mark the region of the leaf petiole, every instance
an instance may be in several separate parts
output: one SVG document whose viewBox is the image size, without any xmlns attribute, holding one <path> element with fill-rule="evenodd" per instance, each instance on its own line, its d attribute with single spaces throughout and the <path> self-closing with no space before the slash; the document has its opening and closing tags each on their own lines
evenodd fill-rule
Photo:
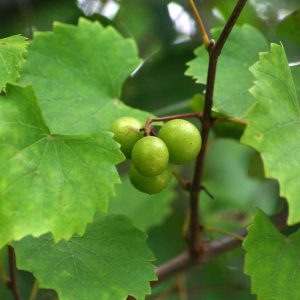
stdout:
<svg viewBox="0 0 300 300">
<path fill-rule="evenodd" d="M 206 30 L 200 15 L 195 4 L 194 0 L 189 0 L 189 3 L 193 13 L 195 17 L 195 19 L 199 28 L 201 33 L 202 39 L 204 43 L 207 48 L 210 48 L 211 44 L 211 40 L 209 38 Z"/>
<path fill-rule="evenodd" d="M 234 233 L 221 229 L 210 226 L 205 226 L 203 227 L 204 231 L 211 231 L 216 232 L 229 236 L 233 237 L 239 240 L 244 241 L 244 237 L 241 236 L 235 233 Z"/>
</svg>

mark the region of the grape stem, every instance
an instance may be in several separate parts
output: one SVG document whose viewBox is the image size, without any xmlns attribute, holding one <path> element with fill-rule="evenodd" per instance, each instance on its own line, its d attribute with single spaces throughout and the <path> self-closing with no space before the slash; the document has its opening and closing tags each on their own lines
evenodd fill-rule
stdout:
<svg viewBox="0 0 300 300">
<path fill-rule="evenodd" d="M 147 136 L 151 135 L 155 135 L 155 134 L 151 125 L 152 123 L 157 122 L 167 121 L 177 119 L 196 118 L 200 120 L 201 121 L 203 116 L 203 112 L 194 112 L 192 113 L 186 113 L 174 115 L 166 116 L 162 117 L 148 118 L 145 123 L 145 127 L 142 130 L 144 131 L 144 135 Z M 229 122 L 245 126 L 247 125 L 247 122 L 244 120 L 234 118 L 222 117 L 212 117 L 212 122 L 215 124 L 223 122 Z"/>
<path fill-rule="evenodd" d="M 202 112 L 194 112 L 192 113 L 187 113 L 174 115 L 162 117 L 158 117 L 152 118 L 151 117 L 146 120 L 144 131 L 144 135 L 147 136 L 151 135 L 152 129 L 151 123 L 156 122 L 167 121 L 177 119 L 194 118 L 201 119 L 202 115 Z"/>
</svg>

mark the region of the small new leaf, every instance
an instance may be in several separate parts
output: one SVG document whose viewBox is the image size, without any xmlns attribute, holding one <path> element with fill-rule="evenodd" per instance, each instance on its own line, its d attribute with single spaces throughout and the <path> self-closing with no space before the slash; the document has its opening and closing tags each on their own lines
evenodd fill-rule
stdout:
<svg viewBox="0 0 300 300">
<path fill-rule="evenodd" d="M 39 281 L 42 288 L 51 288 L 56 290 L 61 300 L 101 300 L 117 300 L 126 299 L 129 294 L 140 300 L 145 299 L 145 295 L 150 293 L 150 281 L 156 279 L 154 268 L 151 263 L 153 256 L 146 244 L 146 235 L 132 226 L 125 217 L 114 215 L 102 215 L 98 214 L 93 224 L 89 224 L 83 237 L 75 236 L 69 241 L 54 242 L 49 234 L 37 238 L 27 237 L 19 242 L 14 243 L 17 256 L 17 264 L 18 268 L 32 272 Z"/>
<path fill-rule="evenodd" d="M 257 294 L 258 299 L 299 300 L 300 272 L 299 273 L 300 266 L 300 230 L 288 237 L 280 233 L 274 226 L 266 215 L 262 211 L 258 211 L 254 218 L 253 223 L 248 230 L 248 235 L 243 245 L 247 253 L 246 256 L 244 272 L 251 277 L 251 292 Z"/>
</svg>

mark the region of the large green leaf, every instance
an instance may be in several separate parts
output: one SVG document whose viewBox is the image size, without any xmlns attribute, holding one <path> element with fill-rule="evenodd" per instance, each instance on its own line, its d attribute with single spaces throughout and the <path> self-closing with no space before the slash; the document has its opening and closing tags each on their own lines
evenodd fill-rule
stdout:
<svg viewBox="0 0 300 300">
<path fill-rule="evenodd" d="M 299 300 L 300 273 L 299 271 L 300 261 L 300 230 L 288 237 L 280 233 L 274 226 L 268 218 L 262 211 L 258 211 L 254 218 L 253 223 L 249 228 L 247 237 L 243 244 L 246 251 L 245 273 L 251 276 L 251 291 L 258 295 L 258 299 Z"/>
<path fill-rule="evenodd" d="M 18 35 L 15 35 L 4 39 L 0 39 L 0 92 L 3 90 L 8 82 L 12 83 L 16 81 L 19 76 L 19 72 L 22 66 L 25 61 L 23 57 L 27 46 L 26 38 Z"/>
<path fill-rule="evenodd" d="M 253 100 L 247 91 L 252 86 L 253 78 L 248 69 L 258 58 L 258 52 L 267 50 L 267 42 L 260 32 L 256 29 L 248 25 L 244 25 L 240 27 L 236 26 L 232 32 L 221 54 L 218 64 L 218 69 L 216 81 L 214 101 L 214 109 L 227 115 L 242 118 L 244 117 L 246 112 L 253 104 Z M 208 67 L 208 55 L 204 45 L 194 51 L 197 57 L 187 64 L 189 67 L 185 74 L 194 77 L 197 83 L 206 84 L 206 80 Z M 214 29 L 211 34 L 215 39 L 219 36 L 221 29 Z"/>
<path fill-rule="evenodd" d="M 299 102 L 290 69 L 288 65 L 284 50 L 281 45 L 271 44 L 271 53 L 260 53 L 260 60 L 250 68 L 256 79 L 255 86 L 251 89 L 251 93 L 256 99 L 256 104 L 247 116 L 249 123 L 242 138 L 242 142 L 251 146 L 258 150 L 261 154 L 264 164 L 266 176 L 278 179 L 280 186 L 280 191 L 281 195 L 287 198 L 289 205 L 289 214 L 288 223 L 292 224 L 300 221 L 300 202 L 299 198 L 300 188 L 299 181 L 300 171 L 300 117 Z"/>
<path fill-rule="evenodd" d="M 127 216 L 131 219 L 135 226 L 145 231 L 154 226 L 161 224 L 166 217 L 171 211 L 170 205 L 175 195 L 174 188 L 174 184 L 170 184 L 169 187 L 164 190 L 159 194 L 151 195 L 146 194 L 139 191 L 132 186 L 128 177 L 123 177 L 122 181 L 122 185 L 118 185 L 116 188 L 116 198 L 111 199 L 109 206 L 109 212 L 114 213 L 123 214 Z"/>
<path fill-rule="evenodd" d="M 114 194 L 114 184 L 120 181 L 115 165 L 124 158 L 109 132 L 101 132 L 96 135 L 66 136 L 52 134 L 45 125 L 33 91 L 30 87 L 24 88 L 13 86 L 8 86 L 6 96 L 0 97 L 0 247 L 12 240 L 19 239 L 29 234 L 36 236 L 51 231 L 55 239 L 68 238 L 74 233 L 82 234 L 87 223 L 91 221 L 96 210 L 107 211 L 108 197 Z"/>
<path fill-rule="evenodd" d="M 153 256 L 146 244 L 146 235 L 132 226 L 125 217 L 114 215 L 98 215 L 94 223 L 89 225 L 83 237 L 75 236 L 69 241 L 61 241 L 55 244 L 49 234 L 36 238 L 28 237 L 14 244 L 17 256 L 17 264 L 19 268 L 32 272 L 38 279 L 42 288 L 54 288 L 58 293 L 61 300 L 93 300 L 97 299 L 106 300 L 117 300 L 126 299 L 129 294 L 139 299 L 144 299 L 145 295 L 151 292 L 149 281 L 157 279 L 152 264 Z"/>
<path fill-rule="evenodd" d="M 25 84 L 32 83 L 47 123 L 51 131 L 62 134 L 74 134 L 90 132 L 97 132 L 103 129 L 108 129 L 115 118 L 125 115 L 134 116 L 144 121 L 148 114 L 130 108 L 117 99 L 121 92 L 121 88 L 125 80 L 141 61 L 137 55 L 137 50 L 133 40 L 123 38 L 111 27 L 104 28 L 97 22 L 91 22 L 81 18 L 77 27 L 59 23 L 54 23 L 54 32 L 39 32 L 35 33 L 34 39 L 28 48 L 27 60 L 21 78 L 21 83 Z"/>
</svg>

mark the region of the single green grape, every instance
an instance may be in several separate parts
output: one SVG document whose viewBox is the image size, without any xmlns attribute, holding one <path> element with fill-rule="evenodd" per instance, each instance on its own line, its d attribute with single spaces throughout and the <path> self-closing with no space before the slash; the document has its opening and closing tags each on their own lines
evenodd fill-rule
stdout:
<svg viewBox="0 0 300 300">
<path fill-rule="evenodd" d="M 144 176 L 137 171 L 133 164 L 131 164 L 129 172 L 130 179 L 133 186 L 140 191 L 149 194 L 154 194 L 158 193 L 167 187 L 171 179 L 172 175 L 170 168 L 168 166 L 161 174 L 154 176 L 150 177 Z"/>
<path fill-rule="evenodd" d="M 200 133 L 197 127 L 190 122 L 182 119 L 177 119 L 166 122 L 161 128 L 157 136 L 164 141 L 168 148 L 170 157 L 170 162 L 177 164 L 185 164 L 190 162 L 194 160 L 197 156 L 200 150 L 202 142 Z"/>
<path fill-rule="evenodd" d="M 111 125 L 111 130 L 114 134 L 114 138 L 121 146 L 121 150 L 127 158 L 130 158 L 131 156 L 132 149 L 134 145 L 139 139 L 143 137 L 143 132 L 140 131 L 143 127 L 142 123 L 138 120 L 134 118 L 130 117 L 121 117 L 113 122 L 112 127 Z"/>
<path fill-rule="evenodd" d="M 145 176 L 150 176 L 148 177 L 154 176 L 160 174 L 167 168 L 169 160 L 169 154 L 168 149 L 164 142 L 160 139 L 156 137 L 152 136 L 147 136 L 137 141 L 132 150 L 132 161 L 134 165 L 138 172 Z"/>
</svg>

